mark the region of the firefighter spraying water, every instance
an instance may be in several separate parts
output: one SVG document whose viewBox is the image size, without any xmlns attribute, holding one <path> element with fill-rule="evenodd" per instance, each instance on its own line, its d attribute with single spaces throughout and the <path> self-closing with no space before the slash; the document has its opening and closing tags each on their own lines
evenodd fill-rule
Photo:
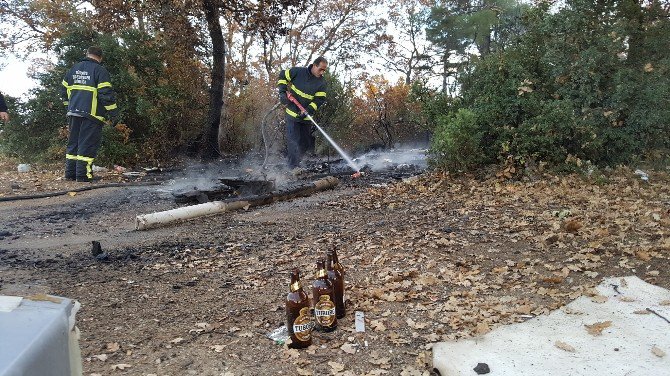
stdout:
<svg viewBox="0 0 670 376">
<path fill-rule="evenodd" d="M 287 96 L 289 100 L 295 104 L 300 110 L 306 119 L 310 120 L 326 139 L 336 150 L 345 160 L 347 164 L 356 172 L 351 176 L 355 178 L 360 177 L 361 174 L 360 169 L 339 145 L 317 124 L 312 117 L 296 99 L 287 91 Z"/>
<path fill-rule="evenodd" d="M 306 67 L 295 67 L 281 71 L 279 75 L 277 87 L 280 101 L 285 107 L 285 114 L 287 138 L 288 166 L 296 171 L 300 170 L 300 161 L 304 152 L 308 147 L 310 137 L 309 132 L 310 123 L 314 125 L 343 158 L 355 172 L 353 178 L 361 176 L 360 169 L 344 151 L 314 120 L 313 115 L 323 104 L 326 98 L 326 83 L 323 75 L 327 69 L 328 63 L 326 59 L 321 56 L 315 59 L 313 63 Z"/>
</svg>

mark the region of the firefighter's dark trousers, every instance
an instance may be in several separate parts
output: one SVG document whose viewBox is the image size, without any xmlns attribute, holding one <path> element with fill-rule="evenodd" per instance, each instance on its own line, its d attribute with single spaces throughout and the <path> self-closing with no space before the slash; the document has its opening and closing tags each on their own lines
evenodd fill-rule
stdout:
<svg viewBox="0 0 670 376">
<path fill-rule="evenodd" d="M 88 181 L 93 178 L 92 171 L 93 162 L 97 154 L 101 142 L 102 124 L 84 117 L 68 116 L 69 130 L 69 135 L 66 153 L 66 157 L 65 178 L 71 180 L 75 179 L 79 181 Z"/>
<path fill-rule="evenodd" d="M 299 167 L 303 155 L 308 149 L 310 145 L 310 140 L 311 136 L 310 132 L 311 128 L 311 123 L 305 123 L 301 122 L 289 115 L 286 115 L 286 134 L 287 144 L 288 162 L 289 168 Z"/>
</svg>

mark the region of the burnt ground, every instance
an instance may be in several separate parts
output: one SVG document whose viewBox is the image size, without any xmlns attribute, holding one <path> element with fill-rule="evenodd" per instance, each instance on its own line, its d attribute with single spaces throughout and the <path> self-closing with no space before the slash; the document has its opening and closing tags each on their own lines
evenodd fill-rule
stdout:
<svg viewBox="0 0 670 376">
<path fill-rule="evenodd" d="M 356 181 L 344 176 L 336 189 L 285 202 L 194 220 L 165 228 L 139 232 L 134 230 L 134 216 L 177 206 L 170 195 L 156 186 L 101 189 L 44 199 L 0 202 L 0 295 L 26 295 L 41 292 L 77 299 L 83 306 L 77 316 L 85 375 L 331 375 L 430 375 L 431 343 L 483 334 L 492 329 L 547 313 L 580 295 L 593 293 L 589 290 L 605 277 L 635 275 L 651 283 L 670 289 L 670 178 L 666 171 L 650 172 L 648 184 L 624 168 L 590 177 L 538 174 L 534 179 L 504 180 L 493 177 L 456 177 L 434 172 L 400 182 L 395 176 L 371 173 Z M 291 350 L 266 338 L 266 334 L 284 323 L 283 300 L 287 290 L 289 270 L 296 267 L 303 271 L 305 287 L 312 279 L 314 261 L 335 246 L 346 269 L 348 313 L 334 333 L 315 333 L 314 345 L 305 350 Z M 42 191 L 70 189 L 77 184 L 58 181 L 59 171 L 47 169 L 18 176 L 7 163 L 3 168 L 0 190 L 4 196 Z M 366 312 L 366 333 L 354 332 L 353 310 Z M 91 255 L 91 240 L 99 240 L 108 257 L 98 260 Z M 107 174 L 105 181 L 121 181 L 121 176 Z"/>
</svg>

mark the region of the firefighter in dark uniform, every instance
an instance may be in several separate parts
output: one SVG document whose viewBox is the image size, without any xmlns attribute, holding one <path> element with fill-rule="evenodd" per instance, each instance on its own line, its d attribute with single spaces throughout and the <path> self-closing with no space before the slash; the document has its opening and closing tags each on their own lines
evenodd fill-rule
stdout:
<svg viewBox="0 0 670 376">
<path fill-rule="evenodd" d="M 100 63 L 102 59 L 102 49 L 98 47 L 88 47 L 85 58 L 74 65 L 67 73 L 63 79 L 61 93 L 64 105 L 66 104 L 69 129 L 69 135 L 66 153 L 65 179 L 70 180 L 75 180 L 79 182 L 89 182 L 93 180 L 92 166 L 101 142 L 102 127 L 108 118 L 115 119 L 118 113 L 114 90 L 112 88 L 108 71 Z"/>
<path fill-rule="evenodd" d="M 294 67 L 280 72 L 278 82 L 278 91 L 279 99 L 286 107 L 286 130 L 289 168 L 298 168 L 303 155 L 310 145 L 311 133 L 311 123 L 307 116 L 313 116 L 318 108 L 326 101 L 326 83 L 323 75 L 327 68 L 326 58 L 318 57 L 307 67 Z M 297 106 L 287 98 L 287 92 L 294 96 L 306 110 L 307 114 L 301 113 Z"/>
<path fill-rule="evenodd" d="M 8 108 L 4 97 L 0 92 L 0 120 L 5 121 L 3 122 L 8 122 L 10 118 L 8 112 Z"/>
</svg>

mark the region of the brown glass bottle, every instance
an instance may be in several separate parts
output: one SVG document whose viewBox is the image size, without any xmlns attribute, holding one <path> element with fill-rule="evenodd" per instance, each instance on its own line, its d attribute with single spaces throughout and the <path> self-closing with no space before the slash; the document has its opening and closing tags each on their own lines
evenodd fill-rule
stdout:
<svg viewBox="0 0 670 376">
<path fill-rule="evenodd" d="M 341 274 L 344 280 L 344 278 L 346 273 L 344 268 L 340 262 L 339 261 L 337 253 L 335 249 L 334 248 L 328 251 L 332 252 L 333 268 L 341 273 Z"/>
<path fill-rule="evenodd" d="M 328 332 L 335 330 L 337 327 L 336 309 L 334 301 L 334 291 L 332 283 L 329 281 L 324 259 L 317 260 L 317 270 L 316 279 L 313 281 L 312 288 L 314 307 L 314 314 L 317 328 L 323 331 Z"/>
<path fill-rule="evenodd" d="M 342 275 L 340 271 L 334 269 L 333 258 L 333 251 L 328 251 L 327 254 L 326 271 L 327 269 L 328 278 L 333 285 L 334 301 L 336 309 L 336 316 L 339 320 L 344 317 L 346 312 L 344 301 L 344 280 Z"/>
<path fill-rule="evenodd" d="M 295 269 L 291 273 L 291 278 L 290 289 L 286 299 L 286 325 L 292 342 L 288 347 L 295 348 L 304 348 L 312 345 L 312 332 L 314 324 L 310 310 L 309 298 L 303 289 L 300 280 L 299 270 Z"/>
</svg>

